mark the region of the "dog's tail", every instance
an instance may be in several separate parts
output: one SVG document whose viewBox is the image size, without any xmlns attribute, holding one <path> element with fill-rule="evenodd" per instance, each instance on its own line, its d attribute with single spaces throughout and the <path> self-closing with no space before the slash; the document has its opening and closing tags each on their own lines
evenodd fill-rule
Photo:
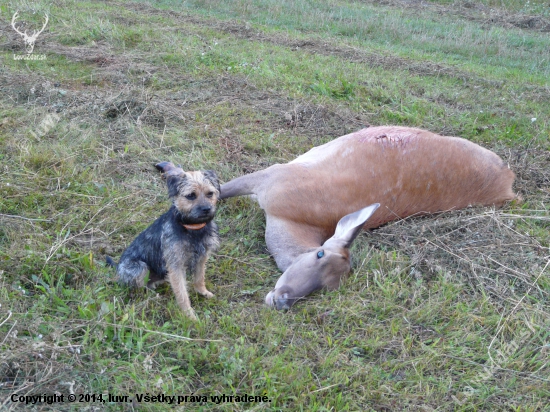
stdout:
<svg viewBox="0 0 550 412">
<path fill-rule="evenodd" d="M 112 267 L 116 269 L 117 268 L 117 264 L 116 263 L 110 256 L 106 255 L 106 261 L 107 265 Z"/>
</svg>

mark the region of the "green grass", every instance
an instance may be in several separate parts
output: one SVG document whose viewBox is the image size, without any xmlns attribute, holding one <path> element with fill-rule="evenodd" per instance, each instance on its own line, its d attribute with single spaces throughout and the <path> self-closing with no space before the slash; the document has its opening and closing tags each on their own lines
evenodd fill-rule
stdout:
<svg viewBox="0 0 550 412">
<path fill-rule="evenodd" d="M 269 31 L 288 31 L 293 34 L 315 35 L 332 40 L 350 39 L 352 44 L 386 52 L 390 51 L 406 57 L 420 60 L 432 58 L 478 71 L 490 70 L 504 77 L 511 76 L 510 68 L 522 69 L 522 77 L 528 72 L 541 74 L 540 80 L 544 83 L 549 69 L 547 62 L 549 38 L 542 33 L 502 28 L 498 24 L 488 27 L 463 19 L 457 19 L 455 15 L 428 8 L 422 13 L 407 8 L 403 10 L 360 2 L 335 2 L 284 1 L 275 3 L 270 1 L 256 2 L 251 7 L 250 2 L 238 1 L 220 2 L 210 1 L 198 1 L 181 3 L 168 0 L 154 3 L 170 9 L 195 10 L 224 19 L 235 18 L 264 26 Z"/>
<path fill-rule="evenodd" d="M 16 409 L 12 394 L 105 394 L 104 401 L 55 404 L 56 411 L 98 407 L 108 410 L 169 410 L 169 404 L 147 402 L 128 404 L 108 400 L 107 393 L 137 399 L 135 394 L 189 396 L 180 406 L 193 410 L 374 410 L 505 410 L 548 411 L 549 381 L 549 233 L 550 107 L 548 96 L 550 41 L 547 33 L 510 24 L 534 13 L 548 19 L 545 2 L 486 1 L 475 4 L 493 8 L 496 17 L 490 26 L 482 9 L 460 2 L 438 1 L 414 8 L 398 1 L 385 3 L 343 1 L 181 1 L 100 2 L 64 0 L 53 3 L 12 2 L 0 5 L 0 18 L 6 28 L 0 38 L 0 411 Z M 194 324 L 182 315 L 169 288 L 130 291 L 113 282 L 114 274 L 104 263 L 105 254 L 118 257 L 131 240 L 167 208 L 166 188 L 152 165 L 166 159 L 190 169 L 215 169 L 223 181 L 293 158 L 312 147 L 369 124 L 400 124 L 468 138 L 498 152 L 517 174 L 516 189 L 525 200 L 499 211 L 475 210 L 395 223 L 360 237 L 353 247 L 353 272 L 338 291 L 317 293 L 284 314 L 267 309 L 262 302 L 280 275 L 264 244 L 264 214 L 250 198 L 224 201 L 217 215 L 223 245 L 207 266 L 207 287 L 217 295 L 213 301 L 190 296 L 200 321 Z M 21 20 L 39 24 L 42 11 L 50 14 L 50 23 L 37 42 L 34 52 L 48 55 L 45 61 L 15 61 L 11 54 L 24 52 L 22 40 L 12 33 L 8 23 L 17 9 Z M 268 402 L 214 402 L 210 395 L 267 395 Z"/>
</svg>

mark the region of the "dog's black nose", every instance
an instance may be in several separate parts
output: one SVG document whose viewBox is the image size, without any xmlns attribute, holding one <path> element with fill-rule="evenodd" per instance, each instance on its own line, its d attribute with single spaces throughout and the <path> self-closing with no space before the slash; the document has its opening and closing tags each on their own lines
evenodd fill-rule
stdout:
<svg viewBox="0 0 550 412">
<path fill-rule="evenodd" d="M 211 206 L 207 205 L 203 206 L 202 205 L 199 209 L 202 214 L 206 214 L 210 212 L 212 208 Z"/>
</svg>

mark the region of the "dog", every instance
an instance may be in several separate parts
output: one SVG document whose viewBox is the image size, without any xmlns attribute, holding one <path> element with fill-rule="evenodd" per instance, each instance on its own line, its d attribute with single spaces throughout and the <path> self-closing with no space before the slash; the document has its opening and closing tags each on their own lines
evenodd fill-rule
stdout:
<svg viewBox="0 0 550 412">
<path fill-rule="evenodd" d="M 168 211 L 161 216 L 138 236 L 122 254 L 118 265 L 107 255 L 107 264 L 116 268 L 117 278 L 120 283 L 133 287 L 144 287 L 147 273 L 150 273 L 147 287 L 154 288 L 160 283 L 168 281 L 173 289 L 178 304 L 184 313 L 193 320 L 197 318 L 191 306 L 186 285 L 186 276 L 192 273 L 194 290 L 208 299 L 215 296 L 205 287 L 205 267 L 207 259 L 219 244 L 218 228 L 213 220 L 220 191 L 220 186 L 216 173 L 212 170 L 187 172 L 169 162 L 163 162 L 156 165 L 157 169 L 162 172 L 167 184 L 168 192 L 172 205 Z"/>
<path fill-rule="evenodd" d="M 350 246 L 362 229 L 376 228 L 390 221 L 411 216 L 464 208 L 470 205 L 501 206 L 507 201 L 522 199 L 511 190 L 515 175 L 495 153 L 464 139 L 439 135 L 420 129 L 396 126 L 369 127 L 341 137 L 314 148 L 288 163 L 274 165 L 266 169 L 236 178 L 222 185 L 220 199 L 253 194 L 266 215 L 266 244 L 282 273 L 274 288 L 266 297 L 266 304 L 277 309 L 288 309 L 298 300 L 319 289 L 336 289 L 350 270 Z"/>
</svg>

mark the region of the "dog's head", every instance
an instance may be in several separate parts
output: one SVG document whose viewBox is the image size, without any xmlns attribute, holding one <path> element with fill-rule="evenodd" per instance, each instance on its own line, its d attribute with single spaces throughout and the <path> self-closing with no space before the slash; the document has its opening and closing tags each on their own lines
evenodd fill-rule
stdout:
<svg viewBox="0 0 550 412">
<path fill-rule="evenodd" d="M 177 210 L 179 216 L 183 224 L 199 224 L 207 222 L 213 219 L 216 211 L 216 205 L 220 192 L 220 187 L 216 173 L 210 170 L 202 171 L 185 172 L 182 168 L 176 166 L 170 162 L 163 162 L 156 165 L 156 168 L 162 172 L 167 184 L 169 196 Z"/>
</svg>

